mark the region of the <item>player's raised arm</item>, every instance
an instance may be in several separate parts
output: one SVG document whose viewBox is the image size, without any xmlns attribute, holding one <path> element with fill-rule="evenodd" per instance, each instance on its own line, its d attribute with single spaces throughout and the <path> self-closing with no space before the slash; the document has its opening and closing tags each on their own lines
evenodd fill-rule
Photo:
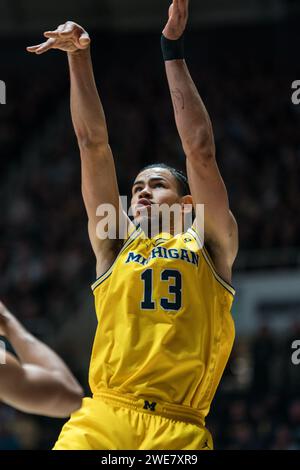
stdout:
<svg viewBox="0 0 300 470">
<path fill-rule="evenodd" d="M 183 36 L 188 18 L 188 0 L 174 0 L 170 8 L 168 21 L 163 31 L 162 42 L 162 48 L 165 61 L 166 71 L 175 114 L 176 124 L 187 160 L 187 171 L 194 204 L 205 204 L 205 241 L 209 247 L 219 273 L 230 282 L 231 268 L 237 252 L 238 239 L 236 222 L 229 208 L 227 192 L 218 168 L 215 156 L 215 146 L 212 125 L 208 113 L 188 70 L 184 57 Z"/>
<path fill-rule="evenodd" d="M 53 31 L 44 32 L 47 41 L 39 45 L 27 48 L 29 52 L 40 54 L 52 49 L 59 49 L 67 52 L 70 72 L 71 86 L 71 109 L 72 119 L 80 150 L 82 165 L 82 191 L 89 221 L 89 233 L 91 242 L 99 264 L 104 252 L 108 252 L 110 247 L 110 241 L 103 241 L 96 236 L 96 227 L 101 218 L 96 216 L 97 207 L 101 204 L 111 204 L 116 210 L 118 217 L 120 205 L 119 195 L 114 162 L 109 142 L 105 116 L 96 86 L 94 76 L 90 51 L 90 38 L 87 32 L 80 26 L 70 20 Z M 121 210 L 121 221 L 128 222 L 127 216 Z M 118 223 L 119 219 L 117 216 L 116 221 L 118 235 Z"/>
<path fill-rule="evenodd" d="M 0 302 L 0 335 L 6 336 L 14 348 L 18 356 L 18 360 L 10 354 L 6 353 L 6 363 L 0 366 L 0 400 L 22 411 L 35 414 L 39 414 L 54 417 L 66 417 L 81 406 L 82 396 L 82 389 L 65 364 L 51 349 L 31 335 Z"/>
</svg>

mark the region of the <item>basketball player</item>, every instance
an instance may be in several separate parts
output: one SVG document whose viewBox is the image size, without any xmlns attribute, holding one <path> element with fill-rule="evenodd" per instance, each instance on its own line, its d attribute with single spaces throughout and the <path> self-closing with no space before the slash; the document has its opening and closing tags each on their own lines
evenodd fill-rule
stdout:
<svg viewBox="0 0 300 470">
<path fill-rule="evenodd" d="M 0 301 L 0 335 L 7 337 L 18 355 L 19 360 L 9 353 L 1 351 L 1 358 L 5 357 L 5 362 L 0 364 L 0 400 L 7 404 L 25 412 L 53 417 L 67 417 L 81 406 L 82 398 L 82 389 L 64 363 L 51 349 L 31 335 L 6 308 Z"/>
<path fill-rule="evenodd" d="M 71 21 L 61 25 L 56 30 L 43 33 L 48 41 L 27 49 L 39 55 L 51 49 L 59 49 L 67 52 L 71 79 L 71 113 L 80 151 L 82 167 L 82 192 L 88 216 L 89 235 L 97 263 L 97 280 L 92 286 L 99 325 L 96 333 L 90 367 L 90 381 L 93 397 L 84 399 L 83 405 L 63 428 L 54 449 L 146 449 L 191 450 L 213 448 L 212 438 L 205 426 L 205 419 L 232 348 L 234 337 L 234 326 L 230 312 L 235 290 L 230 286 L 232 266 L 237 253 L 238 238 L 236 222 L 230 211 L 226 189 L 216 164 L 214 138 L 210 118 L 193 82 L 184 59 L 183 37 L 188 17 L 188 0 L 174 0 L 170 8 L 168 21 L 163 31 L 162 47 L 177 127 L 186 157 L 189 188 L 186 178 L 179 172 L 163 164 L 155 164 L 141 170 L 133 183 L 131 204 L 134 216 L 134 225 L 121 207 L 113 157 L 109 142 L 105 118 L 94 80 L 90 51 L 90 38 L 83 28 Z M 186 205 L 205 204 L 205 248 L 200 237 L 201 221 L 196 219 L 187 233 L 176 232 L 174 218 L 168 233 L 157 233 L 149 239 L 141 228 L 145 221 L 152 226 L 152 207 L 177 204 L 181 209 L 177 219 L 184 220 Z M 104 220 L 96 215 L 97 207 L 102 203 L 111 204 L 121 216 L 115 223 L 118 234 L 121 225 L 128 225 L 128 238 L 114 240 L 97 237 L 97 225 Z"/>
</svg>

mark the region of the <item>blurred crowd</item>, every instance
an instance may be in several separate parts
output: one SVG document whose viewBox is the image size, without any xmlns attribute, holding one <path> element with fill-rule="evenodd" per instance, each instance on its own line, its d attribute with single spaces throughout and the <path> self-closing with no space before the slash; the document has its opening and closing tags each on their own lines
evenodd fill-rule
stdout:
<svg viewBox="0 0 300 470">
<path fill-rule="evenodd" d="M 40 57 L 26 55 L 24 48 L 33 41 L 23 38 L 10 45 L 10 53 L 5 60 L 1 79 L 7 83 L 7 104 L 0 107 L 0 192 L 1 208 L 0 231 L 0 297 L 32 332 L 52 344 L 63 326 L 82 313 L 83 299 L 88 298 L 92 306 L 90 286 L 94 279 L 94 261 L 87 235 L 87 220 L 80 193 L 80 161 L 69 113 L 67 62 L 62 52 L 52 52 Z M 187 44 L 190 69 L 210 113 L 214 129 L 218 162 L 228 190 L 231 206 L 239 224 L 241 250 L 259 250 L 276 249 L 281 252 L 290 247 L 299 246 L 300 222 L 298 215 L 300 160 L 300 108 L 291 103 L 291 84 L 300 70 L 282 49 L 260 50 L 260 45 L 254 33 L 249 42 L 239 44 L 233 37 L 222 49 L 211 31 L 199 34 L 191 34 Z M 115 157 L 120 193 L 130 196 L 130 184 L 140 168 L 149 163 L 161 161 L 184 169 L 184 157 L 176 129 L 157 38 L 153 36 L 99 36 L 94 37 L 93 52 L 96 78 L 107 118 L 111 145 Z M 237 399 L 234 390 L 229 393 L 228 401 L 222 401 L 212 422 L 217 445 L 228 448 L 243 447 L 293 448 L 300 443 L 300 402 L 288 396 L 283 402 L 280 386 L 277 396 L 266 390 L 257 398 L 250 385 Z M 55 421 L 45 427 L 43 418 L 32 419 L 1 405 L 0 412 L 0 448 L 47 448 L 61 424 L 55 426 Z M 87 363 L 80 363 L 78 354 L 61 343 L 59 350 L 82 382 L 86 383 Z M 256 361 L 258 335 L 253 343 L 251 363 Z M 91 307 L 87 315 L 94 315 Z"/>
<path fill-rule="evenodd" d="M 295 363 L 292 357 L 294 350 L 292 346 L 293 342 L 300 339 L 300 323 L 296 322 L 288 330 L 279 335 L 266 326 L 261 327 L 257 333 L 249 338 L 237 338 L 232 354 L 208 417 L 207 424 L 214 437 L 215 444 L 217 449 L 248 450 L 255 449 L 286 450 L 300 450 L 300 365 Z"/>
</svg>

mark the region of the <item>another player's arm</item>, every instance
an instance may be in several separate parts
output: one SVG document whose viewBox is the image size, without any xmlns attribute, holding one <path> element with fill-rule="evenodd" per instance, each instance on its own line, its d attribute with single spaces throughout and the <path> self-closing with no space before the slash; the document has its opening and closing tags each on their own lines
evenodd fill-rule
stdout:
<svg viewBox="0 0 300 470">
<path fill-rule="evenodd" d="M 172 99 L 177 127 L 187 160 L 187 171 L 194 204 L 205 204 L 205 240 L 209 247 L 214 261 L 219 272 L 229 283 L 231 276 L 231 268 L 237 253 L 238 243 L 237 224 L 229 208 L 227 192 L 218 168 L 215 156 L 215 146 L 212 125 L 206 108 L 191 77 L 184 59 L 177 60 L 166 60 L 165 64 L 168 82 Z M 174 0 L 169 12 L 169 20 L 163 32 L 166 38 L 174 41 L 179 39 L 185 31 L 188 15 L 188 0 Z"/>
<path fill-rule="evenodd" d="M 106 263 L 104 259 L 116 243 L 109 240 L 101 240 L 96 235 L 96 227 L 101 218 L 96 216 L 97 207 L 101 204 L 110 204 L 115 208 L 117 216 L 115 223 L 117 236 L 119 227 L 119 209 L 121 216 L 121 223 L 129 224 L 127 216 L 120 208 L 119 193 L 113 156 L 109 143 L 106 121 L 103 109 L 95 82 L 90 50 L 90 39 L 88 33 L 80 26 L 73 22 L 67 22 L 56 29 L 43 34 L 49 39 L 44 43 L 27 49 L 31 52 L 42 53 L 52 48 L 62 50 L 68 53 L 68 57 L 71 85 L 71 109 L 72 119 L 80 151 L 82 167 L 82 192 L 89 220 L 89 234 L 92 246 L 96 255 L 98 266 Z"/>
<path fill-rule="evenodd" d="M 5 307 L 0 302 L 0 334 L 7 337 L 17 354 L 19 360 L 10 354 L 6 353 L 6 363 L 0 366 L 0 400 L 25 412 L 55 417 L 66 417 L 81 406 L 83 392 L 82 389 L 65 364 L 56 353 L 29 333 Z"/>
</svg>

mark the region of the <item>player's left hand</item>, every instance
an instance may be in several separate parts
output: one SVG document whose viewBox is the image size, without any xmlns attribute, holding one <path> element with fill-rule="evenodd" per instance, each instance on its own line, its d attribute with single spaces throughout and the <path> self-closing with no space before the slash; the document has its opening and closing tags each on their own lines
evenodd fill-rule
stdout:
<svg viewBox="0 0 300 470">
<path fill-rule="evenodd" d="M 183 34 L 185 30 L 188 18 L 188 14 L 189 0 L 173 0 L 173 1 L 169 9 L 169 18 L 167 23 L 163 31 L 163 35 L 170 40 L 176 40 L 180 38 Z"/>
</svg>

